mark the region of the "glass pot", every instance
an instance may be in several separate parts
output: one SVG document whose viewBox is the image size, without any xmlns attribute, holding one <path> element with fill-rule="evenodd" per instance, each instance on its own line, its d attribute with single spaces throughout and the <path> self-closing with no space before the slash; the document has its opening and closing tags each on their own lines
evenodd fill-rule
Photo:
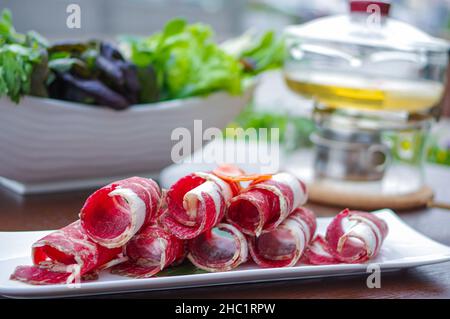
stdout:
<svg viewBox="0 0 450 319">
<path fill-rule="evenodd" d="M 398 145 L 394 143 L 406 135 L 425 135 L 432 121 L 433 108 L 439 103 L 444 92 L 446 71 L 448 63 L 449 44 L 445 41 L 432 37 L 408 24 L 389 18 L 390 3 L 382 1 L 351 1 L 349 2 L 350 14 L 321 18 L 305 24 L 287 27 L 285 31 L 287 54 L 283 71 L 287 85 L 292 91 L 315 101 L 314 118 L 318 129 L 312 140 L 316 147 L 314 167 L 317 178 L 324 177 L 343 180 L 362 181 L 383 180 L 390 168 L 396 167 L 403 161 L 397 154 Z M 422 160 L 404 162 L 417 174 L 417 188 L 421 183 Z M 422 138 L 413 151 L 415 158 L 423 159 L 424 143 Z M 382 184 L 394 185 L 391 180 Z"/>
<path fill-rule="evenodd" d="M 284 72 L 287 84 L 292 90 L 333 108 L 418 112 L 430 108 L 439 102 L 443 94 L 445 74 L 448 62 L 448 42 L 434 38 L 411 26 L 388 17 L 390 4 L 378 1 L 350 1 L 350 14 L 323 18 L 298 26 L 290 26 L 285 31 L 287 43 L 287 57 Z"/>
</svg>

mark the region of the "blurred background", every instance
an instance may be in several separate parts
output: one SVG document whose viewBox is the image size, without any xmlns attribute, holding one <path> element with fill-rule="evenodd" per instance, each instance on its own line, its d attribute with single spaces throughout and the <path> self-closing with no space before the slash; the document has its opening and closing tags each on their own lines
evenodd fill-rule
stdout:
<svg viewBox="0 0 450 319">
<path fill-rule="evenodd" d="M 111 36 L 121 33 L 127 33 L 148 34 L 160 29 L 168 19 L 179 16 L 185 17 L 191 22 L 200 21 L 212 25 L 220 39 L 238 35 L 249 28 L 273 29 L 281 32 L 285 25 L 302 23 L 323 16 L 347 12 L 347 0 L 318 0 L 314 1 L 296 0 L 94 0 L 0 0 L 0 8 L 8 7 L 13 11 L 15 24 L 19 32 L 34 28 L 49 38 L 64 38 L 68 36 L 81 37 L 90 37 L 94 35 Z M 414 25 L 435 36 L 450 37 L 450 0 L 393 0 L 391 16 Z M 82 11 L 82 28 L 78 31 L 60 27 L 65 23 L 66 16 L 61 14 L 70 3 L 80 4 Z"/>
<path fill-rule="evenodd" d="M 249 29 L 263 30 L 272 29 L 280 33 L 286 25 L 303 23 L 319 17 L 347 12 L 347 0 L 318 0 L 314 1 L 296 0 L 97 0 L 93 1 L 85 0 L 0 0 L 0 8 L 10 8 L 13 13 L 16 29 L 21 32 L 32 29 L 36 30 L 51 40 L 71 38 L 90 38 L 97 37 L 113 39 L 120 34 L 133 34 L 148 35 L 162 28 L 166 21 L 174 17 L 184 17 L 190 22 L 203 22 L 211 25 L 216 33 L 216 38 L 220 41 L 236 36 Z M 308 120 L 308 103 L 287 90 L 279 72 L 274 71 L 266 74 L 256 95 L 251 109 L 247 109 L 232 125 L 251 126 L 266 126 L 286 127 L 286 114 L 299 116 L 300 135 L 298 139 L 308 145 L 307 135 L 314 127 Z M 450 39 L 450 0 L 393 0 L 391 16 L 416 26 L 434 36 Z M 429 153 L 429 161 L 450 165 L 450 125 L 444 120 L 435 128 Z M 81 30 L 64 28 L 66 15 L 60 13 L 65 12 L 67 5 L 73 3 L 80 4 L 82 12 Z M 448 88 L 443 102 L 442 115 L 450 117 L 450 96 Z M 298 107 L 302 103 L 307 107 Z"/>
</svg>

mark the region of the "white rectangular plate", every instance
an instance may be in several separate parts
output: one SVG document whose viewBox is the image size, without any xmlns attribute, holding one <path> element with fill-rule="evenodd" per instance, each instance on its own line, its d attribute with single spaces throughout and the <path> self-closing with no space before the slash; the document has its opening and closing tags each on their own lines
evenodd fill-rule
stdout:
<svg viewBox="0 0 450 319">
<path fill-rule="evenodd" d="M 227 272 L 193 274 L 151 278 L 147 279 L 135 279 L 113 275 L 104 270 L 100 275 L 100 279 L 96 281 L 83 283 L 77 288 L 64 285 L 33 286 L 8 279 L 17 265 L 31 264 L 30 249 L 32 243 L 48 233 L 42 232 L 0 232 L 0 295 L 12 297 L 40 298 L 49 297 L 75 296 L 164 289 L 168 289 L 241 283 L 335 276 L 342 276 L 361 273 L 366 273 L 367 264 L 347 264 L 316 266 L 299 265 L 291 268 L 283 268 L 261 269 L 252 264 L 243 265 L 235 270 Z M 417 266 L 450 261 L 450 247 L 438 243 L 417 232 L 405 224 L 391 210 L 382 210 L 375 213 L 389 224 L 389 233 L 378 256 L 369 263 L 379 265 L 383 271 L 388 271 Z M 318 232 L 323 233 L 332 218 L 318 218 Z"/>
</svg>

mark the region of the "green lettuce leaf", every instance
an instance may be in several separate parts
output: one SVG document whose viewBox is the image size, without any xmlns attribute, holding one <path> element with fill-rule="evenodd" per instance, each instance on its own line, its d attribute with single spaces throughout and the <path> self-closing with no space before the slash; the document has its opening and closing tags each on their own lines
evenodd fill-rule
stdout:
<svg viewBox="0 0 450 319">
<path fill-rule="evenodd" d="M 283 63 L 285 53 L 284 42 L 283 38 L 278 38 L 273 31 L 268 31 L 259 36 L 253 31 L 245 32 L 242 36 L 226 41 L 220 46 L 227 52 L 244 63 L 245 67 L 244 71 L 249 74 L 254 75 L 261 73 L 270 69 L 280 68 Z"/>
<path fill-rule="evenodd" d="M 17 33 L 14 28 L 10 11 L 5 9 L 0 14 L 0 97 L 7 96 L 17 104 L 22 96 L 30 93 L 34 88 L 37 95 L 44 95 L 45 87 L 43 90 L 44 81 L 46 74 L 46 65 L 42 65 L 42 68 L 34 68 L 41 65 L 42 58 L 47 53 L 42 49 L 46 44 L 46 40 L 36 33 L 31 32 L 26 35 Z M 34 69 L 38 71 L 33 74 Z"/>
<path fill-rule="evenodd" d="M 0 49 L 0 97 L 4 95 L 8 95 L 13 102 L 19 102 L 21 96 L 30 92 L 31 78 L 31 74 L 33 70 L 33 64 L 39 60 L 39 55 L 34 54 L 31 49 L 15 44 L 11 44 L 9 45 L 3 45 Z"/>
<path fill-rule="evenodd" d="M 213 33 L 210 27 L 202 24 L 187 24 L 183 19 L 176 19 L 167 23 L 163 31 L 146 38 L 122 38 L 122 45 L 132 62 L 141 67 L 152 65 L 157 75 L 158 83 L 164 99 L 174 99 L 206 94 L 222 90 L 236 95 L 242 92 L 242 66 L 240 62 L 220 48 L 212 39 Z"/>
</svg>

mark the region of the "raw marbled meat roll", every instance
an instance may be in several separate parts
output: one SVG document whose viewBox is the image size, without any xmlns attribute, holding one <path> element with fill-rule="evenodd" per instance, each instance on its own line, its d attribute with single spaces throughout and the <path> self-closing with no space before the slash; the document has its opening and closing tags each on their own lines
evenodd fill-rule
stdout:
<svg viewBox="0 0 450 319">
<path fill-rule="evenodd" d="M 224 223 L 220 223 L 214 228 L 203 233 L 197 237 L 189 241 L 188 248 L 188 258 L 196 267 L 210 272 L 227 271 L 235 268 L 247 261 L 248 255 L 248 245 L 245 237 L 236 227 Z"/>
<path fill-rule="evenodd" d="M 211 229 L 221 221 L 225 213 L 226 208 L 229 201 L 239 190 L 237 183 L 225 181 L 213 174 L 201 172 L 197 172 L 186 176 L 177 181 L 167 192 L 167 211 L 161 218 L 161 222 L 164 227 L 180 239 L 192 239 L 204 232 Z"/>
<path fill-rule="evenodd" d="M 148 225 L 141 231 L 131 239 L 125 248 L 125 254 L 128 258 L 128 261 L 115 266 L 110 271 L 115 274 L 137 278 L 148 278 L 153 276 L 165 268 L 174 263 L 178 263 L 185 258 L 185 243 L 168 232 L 158 225 Z"/>
<path fill-rule="evenodd" d="M 87 276 L 101 268 L 103 269 L 107 267 L 123 261 L 122 252 L 121 248 L 110 249 L 102 246 L 94 242 L 89 238 L 80 224 L 80 220 L 69 225 L 42 238 L 32 245 L 32 252 L 33 266 L 18 266 L 11 276 L 11 279 L 37 285 L 71 283 L 75 282 L 78 278 Z"/>
<path fill-rule="evenodd" d="M 359 263 L 367 261 L 378 254 L 382 244 L 388 233 L 388 227 L 385 221 L 379 218 L 374 214 L 366 212 L 356 211 L 345 209 L 335 217 L 327 228 L 326 239 L 329 248 L 333 255 L 340 261 L 346 263 Z"/>
<path fill-rule="evenodd" d="M 284 221 L 295 208 L 304 204 L 307 199 L 306 185 L 294 176 L 288 173 L 280 173 L 272 176 L 268 179 L 256 180 L 237 196 L 233 198 L 230 202 L 227 213 L 227 221 L 236 226 L 246 234 L 252 236 L 258 236 L 263 232 L 268 232 L 274 229 Z"/>
<path fill-rule="evenodd" d="M 248 236 L 250 253 L 255 263 L 262 267 L 288 267 L 296 265 L 306 248 L 314 237 L 316 229 L 316 219 L 314 214 L 311 210 L 301 207 L 295 209 L 283 223 L 273 230 L 269 232 L 265 232 L 258 237 Z"/>
<path fill-rule="evenodd" d="M 366 212 L 356 211 L 346 209 L 333 218 L 328 226 L 325 237 L 317 236 L 313 242 L 306 251 L 302 261 L 309 264 L 323 265 L 341 263 L 363 263 L 377 255 L 380 249 L 382 244 L 388 233 L 388 227 L 385 221 L 379 218 L 374 214 Z"/>
<path fill-rule="evenodd" d="M 101 188 L 89 196 L 81 210 L 80 217 L 82 226 L 91 239 L 103 246 L 110 248 L 120 247 L 125 245 L 142 227 L 156 220 L 161 197 L 161 192 L 159 187 L 153 180 L 139 177 L 132 177 L 127 179 L 114 182 Z"/>
</svg>

